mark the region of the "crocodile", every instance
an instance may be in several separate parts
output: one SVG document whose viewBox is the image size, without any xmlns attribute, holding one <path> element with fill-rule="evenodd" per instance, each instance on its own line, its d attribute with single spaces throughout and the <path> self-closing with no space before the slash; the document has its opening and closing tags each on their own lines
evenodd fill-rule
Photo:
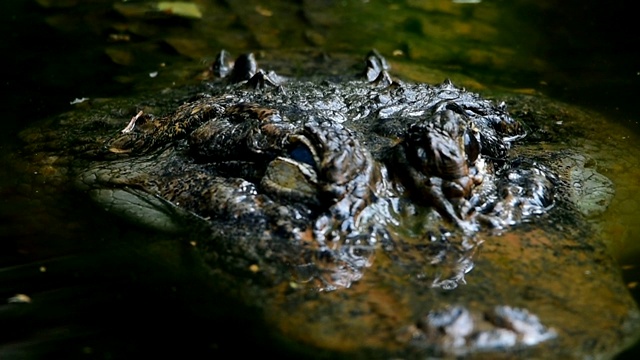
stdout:
<svg viewBox="0 0 640 360">
<path fill-rule="evenodd" d="M 243 232 L 238 238 L 250 239 L 245 246 L 234 240 L 232 264 L 243 258 L 268 273 L 275 261 L 303 268 L 305 276 L 319 281 L 318 287 L 326 290 L 348 286 L 362 275 L 377 247 L 395 248 L 386 224 L 399 223 L 400 202 L 417 203 L 435 210 L 437 227 L 461 229 L 460 259 L 476 244 L 474 235 L 482 226 L 501 230 L 534 215 L 540 215 L 554 205 L 556 176 L 548 168 L 518 159 L 518 165 L 508 157 L 510 145 L 525 134 L 521 125 L 508 114 L 504 103 L 496 105 L 474 93 L 457 88 L 449 80 L 438 86 L 410 85 L 390 78 L 387 61 L 374 50 L 367 57 L 363 85 L 358 79 L 345 83 L 325 83 L 315 88 L 312 83 L 292 82 L 258 68 L 253 54 L 243 55 L 230 64 L 228 52 L 220 52 L 210 71 L 229 83 L 180 106 L 174 113 L 158 118 L 142 112 L 133 117 L 128 126 L 105 143 L 102 156 L 111 160 L 95 164 L 81 175 L 79 184 L 91 190 L 97 199 L 112 204 L 112 197 L 153 195 L 214 224 L 216 230 L 231 226 Z M 271 272 L 275 283 L 289 277 L 287 268 Z M 463 265 L 452 281 L 443 283 L 454 286 L 466 270 Z M 145 213 L 140 220 L 159 218 Z M 131 205 L 122 202 L 124 212 Z M 434 230 L 439 236 L 448 231 Z"/>
<path fill-rule="evenodd" d="M 597 266 L 615 278 L 615 269 L 598 244 L 587 241 L 595 236 L 585 215 L 604 210 L 613 193 L 611 181 L 587 166 L 589 156 L 569 149 L 535 150 L 544 140 L 529 135 L 538 126 L 511 115 L 504 102 L 495 102 L 446 81 L 436 86 L 393 79 L 387 60 L 374 50 L 366 56 L 364 69 L 353 75 L 334 78 L 289 78 L 260 68 L 253 53 L 233 59 L 223 50 L 206 72 L 207 80 L 179 100 L 178 107 L 154 116 L 151 105 L 121 110 L 116 132 L 103 119 L 93 122 L 88 139 L 86 126 L 65 150 L 75 152 L 70 171 L 76 186 L 109 211 L 136 223 L 165 232 L 190 235 L 190 244 L 219 276 L 217 285 L 236 294 L 241 301 L 266 312 L 264 321 L 293 340 L 349 356 L 367 357 L 368 351 L 395 356 L 505 356 L 555 351 L 571 357 L 592 352 L 587 342 L 595 336 L 590 332 L 577 336 L 575 330 L 585 319 L 572 310 L 552 312 L 546 305 L 549 298 L 566 299 L 566 293 L 549 295 L 557 282 L 569 283 L 579 268 Z M 538 266 L 526 256 L 513 260 L 513 250 L 526 247 L 534 259 L 565 267 L 566 275 L 534 272 L 521 285 L 499 266 L 509 257 L 518 277 L 528 277 L 526 267 Z M 612 327 L 628 327 L 639 317 L 631 299 L 622 298 L 602 314 L 616 318 Z M 623 290 L 608 278 L 581 286 L 587 288 L 603 286 L 615 293 Z M 571 249 L 594 253 L 587 257 L 568 258 Z M 539 294 L 525 294 L 523 287 L 539 288 Z M 619 340 L 600 339 L 606 349 Z M 348 333 L 362 334 L 348 341 Z M 250 284 L 237 290 L 238 281 Z M 331 321 L 316 321 L 318 317 L 328 317 Z M 132 120 L 121 121 L 126 113 Z"/>
</svg>

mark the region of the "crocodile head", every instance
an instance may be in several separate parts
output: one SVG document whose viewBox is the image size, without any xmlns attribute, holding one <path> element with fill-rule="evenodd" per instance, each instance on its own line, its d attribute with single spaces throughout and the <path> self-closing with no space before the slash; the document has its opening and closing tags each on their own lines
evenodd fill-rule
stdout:
<svg viewBox="0 0 640 360">
<path fill-rule="evenodd" d="M 509 158 L 510 144 L 524 134 L 517 121 L 510 117 L 502 103 L 498 105 L 446 82 L 437 86 L 404 83 L 390 78 L 386 61 L 376 51 L 367 55 L 365 78 L 333 83 L 287 79 L 259 69 L 252 55 L 242 55 L 231 68 L 223 51 L 211 71 L 225 79 L 208 87 L 209 91 L 187 101 L 172 113 L 158 118 L 139 112 L 125 129 L 106 142 L 105 160 L 84 171 L 80 181 L 113 209 L 141 221 L 173 225 L 176 208 L 193 215 L 213 234 L 204 252 L 223 254 L 230 266 L 248 269 L 254 263 L 277 282 L 294 276 L 301 281 L 313 281 L 321 289 L 344 287 L 359 279 L 378 248 L 402 248 L 404 240 L 394 235 L 394 227 L 402 227 L 411 206 L 428 209 L 429 216 L 424 220 L 443 242 L 450 242 L 449 229 L 463 230 L 458 244 L 448 247 L 448 261 L 456 269 L 450 277 L 460 280 L 468 269 L 468 253 L 475 245 L 474 235 L 485 226 L 503 228 L 545 211 L 553 201 L 554 183 L 546 167 L 520 171 Z M 131 203 L 152 205 L 153 212 L 130 209 Z M 510 180 L 524 177 L 532 171 L 541 174 L 528 182 Z M 114 201 L 118 197 L 129 200 Z"/>
</svg>

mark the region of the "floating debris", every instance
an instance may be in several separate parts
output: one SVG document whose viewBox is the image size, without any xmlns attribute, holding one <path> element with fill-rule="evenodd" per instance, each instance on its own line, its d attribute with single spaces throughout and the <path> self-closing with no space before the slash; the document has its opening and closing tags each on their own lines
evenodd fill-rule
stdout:
<svg viewBox="0 0 640 360">
<path fill-rule="evenodd" d="M 132 118 L 128 124 L 121 132 L 121 133 L 125 134 L 130 132 L 133 131 L 134 128 L 137 120 L 143 115 L 143 111 L 141 110 L 133 117 Z"/>
<path fill-rule="evenodd" d="M 74 105 L 82 103 L 89 100 L 89 98 L 82 97 L 84 98 L 77 98 L 70 102 L 70 105 Z"/>
<path fill-rule="evenodd" d="M 124 16 L 127 17 L 146 17 L 160 14 L 163 16 L 173 16 L 194 19 L 198 19 L 202 18 L 202 13 L 195 3 L 176 1 L 178 2 L 160 2 L 149 4 L 126 4 L 118 3 L 114 4 L 114 9 Z"/>
<path fill-rule="evenodd" d="M 156 7 L 158 11 L 168 14 L 187 18 L 191 18 L 198 19 L 202 18 L 202 14 L 199 9 L 194 3 L 184 2 L 159 2 Z"/>
<path fill-rule="evenodd" d="M 31 298 L 28 296 L 24 294 L 16 294 L 16 295 L 7 299 L 7 303 L 31 303 Z"/>
<path fill-rule="evenodd" d="M 273 11 L 272 11 L 259 5 L 255 7 L 255 11 L 261 15 L 265 17 L 269 17 L 273 16 Z"/>
</svg>

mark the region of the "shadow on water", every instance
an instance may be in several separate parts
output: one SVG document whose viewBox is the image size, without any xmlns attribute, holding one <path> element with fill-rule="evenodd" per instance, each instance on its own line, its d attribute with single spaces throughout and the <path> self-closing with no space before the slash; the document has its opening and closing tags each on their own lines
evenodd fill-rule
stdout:
<svg viewBox="0 0 640 360">
<path fill-rule="evenodd" d="M 2 268 L 0 272 L 0 296 L 9 301 L 0 307 L 3 326 L 0 332 L 0 353 L 3 359 L 39 359 L 43 358 L 88 359 L 123 359 L 166 356 L 197 358 L 249 356 L 256 352 L 289 359 L 295 346 L 273 346 L 280 340 L 272 338 L 259 320 L 263 317 L 256 309 L 240 306 L 229 294 L 230 285 L 224 285 L 225 278 L 212 273 L 188 242 L 197 240 L 197 233 L 186 236 L 168 236 L 142 230 L 106 213 L 85 201 L 73 199 L 67 204 L 56 204 L 59 210 L 68 212 L 63 216 L 45 215 L 39 224 L 17 223 L 10 239 L 3 236 Z M 72 213 L 102 213 L 100 217 L 84 218 L 81 223 L 67 220 Z M 239 337 L 252 346 L 238 346 Z"/>
<path fill-rule="evenodd" d="M 640 75 L 635 32 L 631 13 L 620 0 L 605 4 L 595 1 L 566 1 L 561 6 L 549 1 L 523 1 L 517 6 L 503 0 L 459 7 L 450 1 L 369 4 L 365 1 L 273 2 L 268 9 L 251 0 L 243 5 L 233 1 L 196 2 L 215 10 L 204 14 L 208 23 L 182 19 L 140 18 L 134 5 L 125 9 L 114 6 L 115 1 L 21 1 L 3 3 L 2 32 L 8 35 L 0 46 L 9 66 L 4 65 L 1 145 L 3 167 L 10 170 L 0 177 L 0 296 L 8 299 L 22 292 L 34 299 L 28 311 L 16 311 L 16 304 L 3 305 L 0 310 L 4 326 L 0 333 L 2 358 L 23 358 L 43 356 L 113 358 L 154 355 L 197 356 L 226 354 L 241 355 L 243 351 L 274 351 L 263 334 L 270 332 L 255 325 L 251 308 L 228 314 L 230 298 L 210 286 L 210 274 L 188 247 L 189 239 L 169 239 L 134 228 L 107 216 L 95 216 L 100 212 L 67 188 L 65 203 L 39 177 L 23 173 L 25 168 L 15 165 L 20 144 L 13 136 L 36 120 L 67 110 L 73 98 L 113 97 L 144 91 L 144 80 L 164 62 L 197 62 L 224 47 L 236 54 L 249 50 L 310 47 L 332 51 L 362 54 L 372 47 L 394 56 L 397 63 L 427 64 L 440 72 L 406 73 L 410 79 L 440 81 L 443 73 L 482 91 L 496 87 L 542 94 L 598 110 L 640 134 L 639 115 L 636 106 Z M 626 242 L 616 249 L 625 279 L 636 300 L 640 300 L 640 252 L 637 228 L 619 230 Z M 257 345 L 247 350 L 230 344 L 240 333 Z M 637 358 L 638 346 L 619 356 L 623 359 Z"/>
</svg>

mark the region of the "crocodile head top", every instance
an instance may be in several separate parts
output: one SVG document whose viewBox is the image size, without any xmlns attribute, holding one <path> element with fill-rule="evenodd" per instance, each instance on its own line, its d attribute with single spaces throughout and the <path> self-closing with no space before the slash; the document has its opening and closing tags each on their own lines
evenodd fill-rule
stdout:
<svg viewBox="0 0 640 360">
<path fill-rule="evenodd" d="M 209 92 L 186 102 L 171 114 L 158 118 L 139 112 L 127 127 L 105 143 L 103 157 L 107 160 L 83 172 L 80 182 L 94 192 L 99 200 L 113 204 L 114 192 L 137 197 L 154 196 L 154 201 L 167 202 L 165 208 L 174 206 L 203 220 L 218 241 L 211 242 L 211 252 L 230 254 L 228 262 L 246 269 L 253 263 L 277 281 L 293 276 L 300 281 L 312 281 L 325 290 L 348 286 L 370 265 L 376 248 L 400 248 L 402 240 L 393 235 L 393 226 L 401 226 L 408 205 L 432 209 L 431 227 L 446 242 L 452 229 L 460 229 L 462 240 L 451 258 L 453 263 L 464 264 L 477 232 L 485 227 L 505 228 L 530 215 L 543 213 L 553 200 L 553 175 L 545 169 L 537 168 L 539 176 L 528 182 L 513 183 L 520 170 L 511 166 L 506 179 L 501 169 L 510 163 L 508 156 L 511 143 L 524 134 L 518 122 L 510 117 L 503 103 L 498 105 L 446 82 L 438 86 L 404 83 L 390 78 L 386 60 L 376 52 L 368 54 L 365 78 L 335 83 L 292 80 L 259 69 L 253 55 L 243 55 L 230 65 L 227 53 L 220 53 L 211 72 L 225 79 L 212 83 Z M 460 280 L 470 266 L 464 265 L 452 277 Z M 132 216 L 125 201 L 114 207 Z M 140 211 L 140 220 L 148 223 L 149 214 Z M 523 202 L 529 205 L 526 211 L 521 210 Z"/>
<path fill-rule="evenodd" d="M 520 103 L 521 97 L 509 98 L 524 125 L 513 119 L 503 103 L 495 103 L 446 81 L 438 85 L 403 82 L 388 75 L 389 64 L 376 51 L 369 54 L 359 76 L 288 78 L 261 70 L 251 54 L 230 63 L 228 53 L 222 52 L 208 73 L 216 78 L 191 86 L 170 88 L 160 94 L 98 102 L 53 119 L 56 126 L 40 127 L 26 134 L 33 152 L 51 174 L 51 162 L 62 169 L 59 175 L 66 187 L 70 176 L 108 212 L 167 233 L 160 248 L 179 252 L 167 261 L 188 259 L 203 275 L 203 293 L 197 288 L 197 302 L 212 294 L 251 308 L 250 315 L 277 335 L 315 351 L 327 349 L 342 356 L 372 354 L 387 357 L 506 357 L 551 354 L 575 357 L 599 351 L 606 354 L 634 330 L 626 325 L 637 320 L 637 310 L 603 244 L 579 208 L 581 201 L 589 212 L 607 207 L 602 188 L 612 197 L 614 185 L 588 164 L 587 149 L 544 137 L 557 121 L 557 115 L 573 112 L 548 100 Z M 564 136 L 595 117 L 566 121 L 560 133 Z M 522 116 L 533 108 L 543 112 L 547 118 Z M 145 248 L 156 236 L 140 241 Z M 318 64 L 321 72 L 327 65 L 324 58 Z M 200 310 L 212 304 L 205 299 Z M 608 328 L 589 326 L 595 322 Z"/>
</svg>

